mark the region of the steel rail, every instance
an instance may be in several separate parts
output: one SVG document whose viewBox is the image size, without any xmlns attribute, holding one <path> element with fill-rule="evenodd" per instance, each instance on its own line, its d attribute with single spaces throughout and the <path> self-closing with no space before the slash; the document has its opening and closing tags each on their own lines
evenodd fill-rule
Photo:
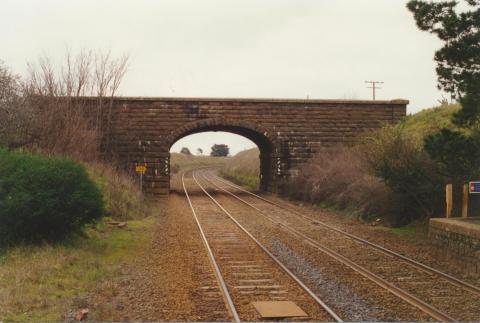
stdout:
<svg viewBox="0 0 480 323">
<path fill-rule="evenodd" d="M 222 293 L 227 309 L 232 317 L 234 322 L 241 322 L 237 311 L 228 290 L 220 270 L 207 239 L 202 227 L 200 223 L 195 210 L 192 203 L 185 185 L 185 179 L 184 181 L 185 171 L 182 175 L 182 184 L 184 192 L 196 223 L 208 254 L 211 265 L 213 267 L 215 275 L 220 286 Z"/>
<path fill-rule="evenodd" d="M 339 229 L 335 227 L 307 216 L 295 210 L 272 201 L 229 182 L 213 174 L 212 175 L 213 177 L 229 186 L 233 187 L 241 191 L 249 194 L 265 202 L 301 217 L 313 223 L 324 227 L 362 243 L 380 251 L 386 254 L 400 259 L 414 267 L 428 273 L 437 275 L 444 279 L 450 283 L 474 294 L 480 297 L 480 287 L 474 285 L 436 269 L 396 252 L 374 243 Z"/>
<path fill-rule="evenodd" d="M 306 243 L 345 265 L 367 278 L 388 291 L 436 319 L 440 321 L 452 322 L 457 320 L 442 312 L 436 308 L 413 295 L 389 282 L 365 268 L 357 264 L 344 256 L 329 248 L 321 245 L 320 243 L 280 221 L 275 221 L 268 215 L 258 208 L 231 192 L 219 186 L 208 179 L 204 175 L 204 179 L 216 187 L 254 209 L 264 216 L 273 223 L 279 225 L 287 231 L 296 236 L 303 242 Z"/>
<path fill-rule="evenodd" d="M 195 172 L 192 172 L 192 176 L 195 182 L 198 186 L 236 225 L 253 241 L 286 273 L 305 291 L 309 294 L 309 296 L 327 312 L 335 321 L 340 322 L 345 322 L 327 305 L 309 288 L 292 272 L 279 260 L 248 231 L 214 198 L 211 194 L 206 191 L 204 187 L 200 184 L 195 176 Z"/>
</svg>

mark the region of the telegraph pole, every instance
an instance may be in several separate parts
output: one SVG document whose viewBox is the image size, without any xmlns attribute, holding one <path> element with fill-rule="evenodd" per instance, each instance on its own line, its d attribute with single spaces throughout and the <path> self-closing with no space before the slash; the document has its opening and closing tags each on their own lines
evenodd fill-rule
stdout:
<svg viewBox="0 0 480 323">
<path fill-rule="evenodd" d="M 374 101 L 376 98 L 376 89 L 381 89 L 381 87 L 378 87 L 377 84 L 382 84 L 385 82 L 379 81 L 365 81 L 365 83 L 372 84 L 372 86 L 366 88 L 370 88 L 372 89 L 373 99 Z"/>
</svg>

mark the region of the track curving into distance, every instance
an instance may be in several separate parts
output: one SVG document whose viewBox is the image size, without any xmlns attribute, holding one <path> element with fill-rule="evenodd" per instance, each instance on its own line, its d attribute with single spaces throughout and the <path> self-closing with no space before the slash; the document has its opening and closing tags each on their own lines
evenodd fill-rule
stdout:
<svg viewBox="0 0 480 323">
<path fill-rule="evenodd" d="M 259 319 L 258 315 L 253 314 L 252 301 L 267 300 L 292 300 L 302 305 L 309 316 L 305 319 L 344 322 L 341 318 L 266 248 L 227 211 L 218 202 L 197 180 L 193 171 L 192 176 L 193 182 L 200 190 L 204 196 L 192 195 L 187 188 L 185 172 L 182 176 L 182 184 L 184 192 L 208 254 L 211 265 L 217 279 L 224 301 L 232 320 L 236 322 Z"/>
</svg>

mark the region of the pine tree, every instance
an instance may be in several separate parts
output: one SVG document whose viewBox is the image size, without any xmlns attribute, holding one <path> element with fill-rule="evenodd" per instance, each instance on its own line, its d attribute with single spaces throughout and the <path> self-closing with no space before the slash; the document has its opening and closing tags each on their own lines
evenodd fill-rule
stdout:
<svg viewBox="0 0 480 323">
<path fill-rule="evenodd" d="M 451 94 L 453 98 L 458 99 L 463 108 L 455 115 L 454 121 L 457 125 L 463 127 L 471 127 L 478 124 L 480 120 L 480 0 L 464 0 L 468 6 L 469 10 L 461 11 L 457 8 L 459 2 L 455 1 L 430 2 L 413 0 L 407 4 L 408 9 L 413 12 L 417 25 L 420 29 L 434 34 L 446 44 L 436 52 L 434 58 L 437 63 L 438 87 Z"/>
<path fill-rule="evenodd" d="M 453 116 L 453 123 L 459 128 L 456 130 L 444 129 L 425 138 L 425 148 L 431 157 L 442 165 L 446 174 L 453 179 L 461 182 L 480 175 L 480 16 L 480 0 L 464 0 L 467 10 L 460 10 L 457 1 L 430 1 L 410 0 L 406 7 L 413 13 L 418 27 L 435 35 L 444 42 L 444 46 L 436 52 L 434 58 L 437 64 L 436 70 L 438 77 L 438 88 L 447 92 L 460 103 L 461 109 Z"/>
</svg>

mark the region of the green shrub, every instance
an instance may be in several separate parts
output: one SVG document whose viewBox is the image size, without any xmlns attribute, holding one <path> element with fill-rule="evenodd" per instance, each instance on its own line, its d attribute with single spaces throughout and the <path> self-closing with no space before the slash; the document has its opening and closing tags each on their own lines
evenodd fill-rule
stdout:
<svg viewBox="0 0 480 323">
<path fill-rule="evenodd" d="M 443 191 L 447 180 L 441 173 L 436 162 L 431 159 L 424 149 L 422 143 L 418 143 L 411 135 L 404 131 L 404 127 L 400 126 L 387 126 L 370 136 L 365 155 L 367 161 L 375 175 L 382 180 L 401 201 L 403 214 L 398 214 L 397 224 L 405 224 L 412 221 L 442 214 L 444 195 Z"/>
<path fill-rule="evenodd" d="M 11 152 L 0 149 L 0 245 L 8 245 L 21 242 L 32 243 L 44 241 L 49 242 L 59 241 L 76 232 L 80 232 L 85 224 L 93 222 L 102 216 L 103 210 L 102 194 L 89 178 L 83 166 L 69 159 L 61 158 L 52 158 L 39 155 Z"/>
</svg>

